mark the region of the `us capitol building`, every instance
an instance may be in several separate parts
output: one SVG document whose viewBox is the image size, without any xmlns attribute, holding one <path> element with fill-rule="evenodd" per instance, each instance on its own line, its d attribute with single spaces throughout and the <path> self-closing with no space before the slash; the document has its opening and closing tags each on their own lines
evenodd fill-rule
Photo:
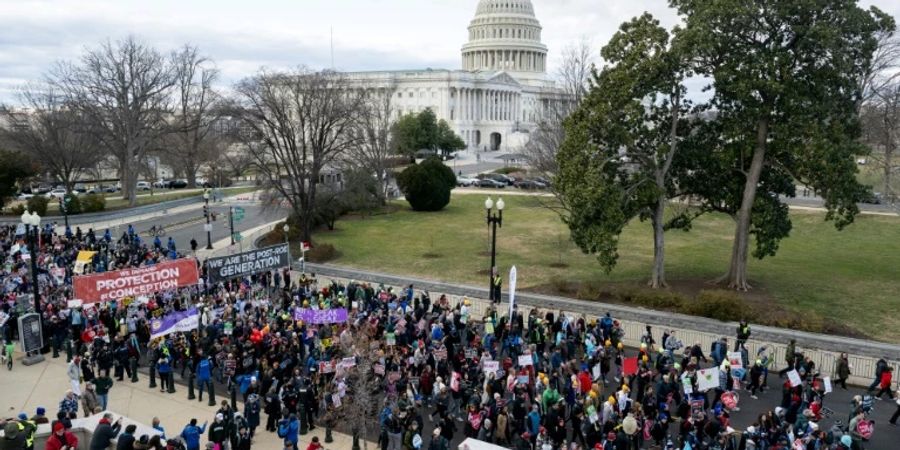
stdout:
<svg viewBox="0 0 900 450">
<path fill-rule="evenodd" d="M 408 71 L 351 72 L 344 74 L 353 85 L 390 93 L 392 108 L 397 117 L 431 108 L 439 119 L 445 119 L 472 150 L 509 150 L 519 148 L 527 142 L 529 133 L 551 102 L 567 100 L 566 94 L 547 77 L 546 64 L 548 48 L 541 42 L 542 27 L 536 17 L 531 0 L 479 0 L 475 16 L 468 28 L 469 41 L 462 47 L 462 70 L 429 69 Z"/>
</svg>

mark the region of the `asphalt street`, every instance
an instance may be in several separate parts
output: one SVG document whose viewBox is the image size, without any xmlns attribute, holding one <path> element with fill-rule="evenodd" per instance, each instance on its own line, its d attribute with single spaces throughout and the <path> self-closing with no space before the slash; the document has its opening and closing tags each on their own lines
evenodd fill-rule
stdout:
<svg viewBox="0 0 900 450">
<path fill-rule="evenodd" d="M 190 239 L 197 239 L 199 249 L 206 248 L 207 238 L 204 226 L 206 222 L 202 207 L 190 211 L 170 214 L 161 214 L 156 218 L 139 221 L 132 224 L 143 240 L 151 242 L 153 238 L 147 232 L 153 225 L 162 226 L 166 229 L 166 235 L 161 238 L 165 246 L 169 236 L 173 237 L 179 250 L 185 252 L 190 251 Z M 239 206 L 245 210 L 244 218 L 234 224 L 235 231 L 240 232 L 286 217 L 287 213 L 284 209 L 277 209 L 244 202 L 221 202 L 210 204 L 211 211 L 217 215 L 217 219 L 212 222 L 211 242 L 215 245 L 218 241 L 229 237 L 228 210 L 230 206 Z M 111 229 L 115 237 L 119 237 L 125 230 L 125 226 L 117 229 Z M 249 243 L 245 242 L 234 246 L 240 247 Z M 104 230 L 96 230 L 101 235 Z"/>
</svg>

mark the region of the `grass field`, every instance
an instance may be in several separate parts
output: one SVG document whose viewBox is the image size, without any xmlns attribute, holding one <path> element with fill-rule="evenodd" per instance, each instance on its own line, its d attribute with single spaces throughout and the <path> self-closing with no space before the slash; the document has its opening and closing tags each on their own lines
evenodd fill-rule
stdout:
<svg viewBox="0 0 900 450">
<path fill-rule="evenodd" d="M 860 215 L 852 226 L 840 232 L 823 219 L 824 213 L 792 212 L 794 227 L 790 237 L 784 240 L 776 257 L 750 262 L 750 277 L 755 289 L 748 297 L 763 297 L 790 311 L 811 311 L 882 340 L 895 340 L 900 337 L 900 218 Z M 419 213 L 409 210 L 406 202 L 395 202 L 395 212 L 364 218 L 351 217 L 338 222 L 336 231 L 319 231 L 314 237 L 316 243 L 332 243 L 341 254 L 331 263 L 399 274 L 415 275 L 446 281 L 486 284 L 489 261 L 489 237 L 484 215 L 482 195 L 454 195 L 450 206 L 438 213 Z M 506 196 L 503 227 L 498 231 L 498 264 L 504 272 L 513 264 L 517 266 L 519 286 L 544 290 L 558 279 L 607 283 L 611 286 L 641 285 L 647 280 L 652 260 L 651 230 L 648 223 L 633 222 L 621 237 L 619 264 L 609 276 L 603 273 L 592 256 L 583 254 L 568 238 L 568 232 L 555 213 L 541 206 L 539 198 Z M 675 231 L 667 233 L 667 272 L 674 289 L 696 289 L 726 272 L 733 230 L 733 220 L 720 214 L 700 218 L 690 232 Z"/>
</svg>

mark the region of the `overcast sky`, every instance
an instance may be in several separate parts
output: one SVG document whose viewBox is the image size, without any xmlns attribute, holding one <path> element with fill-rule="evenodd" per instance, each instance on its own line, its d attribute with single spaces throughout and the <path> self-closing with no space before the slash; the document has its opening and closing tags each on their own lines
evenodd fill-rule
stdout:
<svg viewBox="0 0 900 450">
<path fill-rule="evenodd" d="M 165 52 L 186 43 L 199 46 L 203 53 L 215 60 L 223 75 L 223 83 L 230 84 L 262 67 L 277 68 L 304 65 L 314 68 L 331 67 L 330 33 L 333 28 L 334 66 L 339 70 L 378 70 L 430 68 L 458 69 L 460 65 L 460 48 L 467 38 L 467 27 L 475 12 L 477 0 L 109 0 L 0 0 L 0 102 L 15 103 L 15 89 L 29 79 L 36 79 L 57 60 L 76 60 L 85 47 L 95 47 L 99 42 L 132 34 Z M 663 0 L 533 0 L 537 16 L 543 26 L 543 41 L 550 48 L 549 71 L 555 70 L 561 48 L 586 35 L 598 51 L 622 22 L 645 11 L 653 13 L 669 27 L 678 20 Z M 900 0 L 863 0 L 864 5 L 875 4 L 895 16 L 900 16 Z"/>
</svg>

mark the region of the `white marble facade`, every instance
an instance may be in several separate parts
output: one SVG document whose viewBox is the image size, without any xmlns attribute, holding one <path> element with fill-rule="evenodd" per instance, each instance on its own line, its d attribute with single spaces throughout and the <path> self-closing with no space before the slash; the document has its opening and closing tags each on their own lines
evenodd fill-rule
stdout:
<svg viewBox="0 0 900 450">
<path fill-rule="evenodd" d="M 351 72 L 346 75 L 356 85 L 370 89 L 378 89 L 392 96 L 392 106 L 397 117 L 431 108 L 439 119 L 445 119 L 472 149 L 487 150 L 515 150 L 527 142 L 528 134 L 550 102 L 565 100 L 566 96 L 546 75 L 546 61 L 547 49 L 540 41 L 541 29 L 530 0 L 480 0 L 475 17 L 469 25 L 469 41 L 462 47 L 462 70 L 431 69 L 404 71 Z"/>
</svg>

